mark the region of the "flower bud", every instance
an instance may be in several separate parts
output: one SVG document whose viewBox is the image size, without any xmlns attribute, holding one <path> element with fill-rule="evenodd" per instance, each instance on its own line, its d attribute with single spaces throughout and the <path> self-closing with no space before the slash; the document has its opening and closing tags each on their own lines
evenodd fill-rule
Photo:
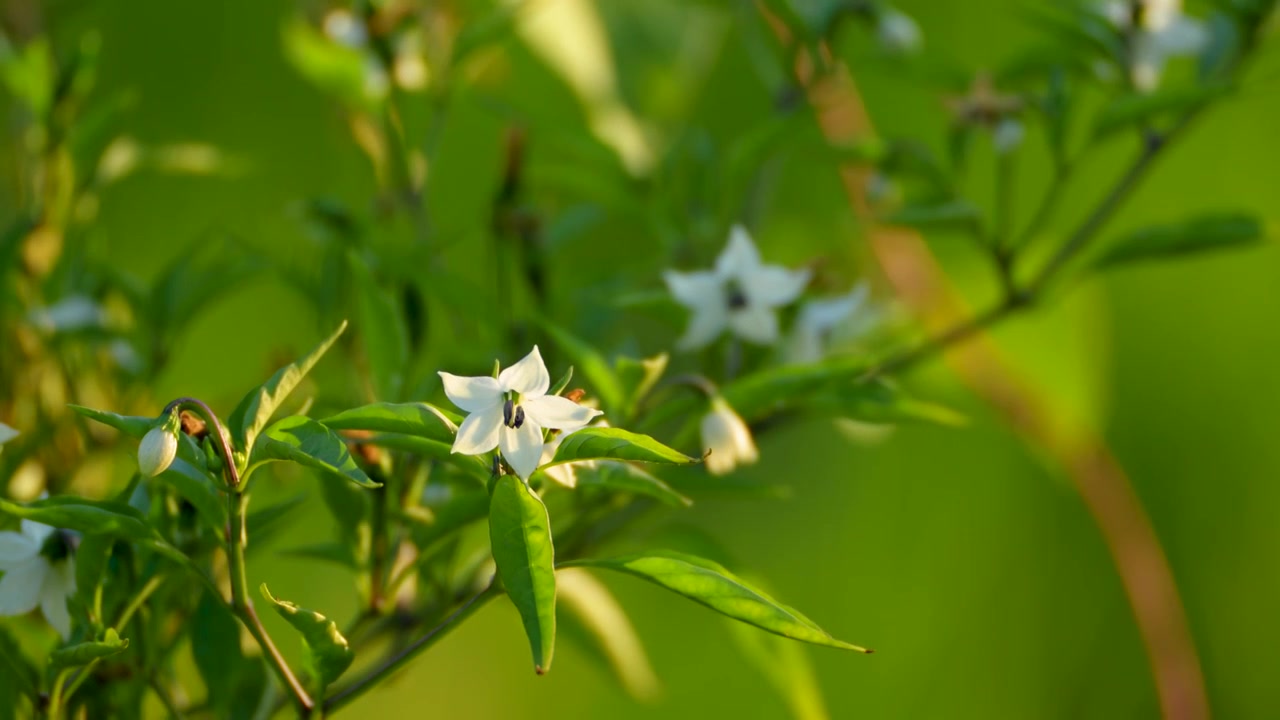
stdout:
<svg viewBox="0 0 1280 720">
<path fill-rule="evenodd" d="M 876 31 L 881 46 L 888 52 L 898 54 L 908 54 L 918 51 L 923 43 L 920 30 L 914 19 L 902 12 L 892 8 L 886 8 L 879 14 Z"/>
<path fill-rule="evenodd" d="M 138 451 L 138 463 L 140 471 L 146 476 L 154 477 L 165 471 L 172 464 L 178 449 L 178 439 L 175 432 L 169 429 L 166 424 L 154 427 L 146 434 L 140 443 Z"/>
<path fill-rule="evenodd" d="M 722 397 L 712 398 L 711 411 L 701 420 L 701 431 L 703 445 L 711 451 L 706 457 L 706 465 L 709 472 L 716 475 L 726 474 L 739 465 L 752 464 L 758 460 L 758 452 L 749 428 L 743 420 Z"/>
</svg>

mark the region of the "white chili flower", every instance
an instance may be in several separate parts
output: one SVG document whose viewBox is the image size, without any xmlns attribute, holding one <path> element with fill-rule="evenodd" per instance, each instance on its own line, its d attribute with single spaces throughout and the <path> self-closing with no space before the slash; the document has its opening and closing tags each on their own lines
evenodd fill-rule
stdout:
<svg viewBox="0 0 1280 720">
<path fill-rule="evenodd" d="M 716 475 L 726 474 L 739 465 L 754 464 L 758 459 L 758 452 L 749 428 L 745 422 L 723 398 L 717 396 L 712 399 L 711 410 L 701 421 L 701 432 L 703 445 L 711 451 L 706 456 L 705 463 L 709 472 Z"/>
<path fill-rule="evenodd" d="M 154 477 L 165 471 L 172 463 L 176 456 L 178 448 L 178 441 L 176 428 L 168 427 L 172 423 L 167 422 L 150 429 L 140 442 L 138 450 L 138 461 L 139 469 L 146 477 Z"/>
<path fill-rule="evenodd" d="M 744 228 L 735 225 L 730 235 L 730 241 L 718 258 L 714 270 L 686 273 L 668 270 L 664 274 L 664 280 L 675 299 L 694 313 L 689 326 L 677 345 L 683 349 L 696 349 L 706 346 L 727 328 L 746 341 L 758 344 L 770 344 L 776 341 L 779 334 L 775 308 L 792 303 L 800 294 L 811 277 L 808 269 L 792 270 L 779 266 L 763 265 L 757 249 Z"/>
<path fill-rule="evenodd" d="M 452 452 L 478 456 L 500 447 L 502 457 L 524 481 L 536 471 L 543 453 L 543 429 L 573 430 L 582 427 L 602 412 L 578 404 L 562 397 L 546 394 L 550 384 L 549 374 L 536 345 L 531 353 L 514 365 L 501 371 L 497 377 L 462 377 L 439 371 L 446 394 L 455 405 L 469 414 L 459 428 Z"/>
<path fill-rule="evenodd" d="M 0 531 L 0 570 L 4 573 L 0 580 L 0 616 L 24 615 L 39 606 L 48 622 L 66 639 L 70 636 L 71 622 L 66 600 L 75 590 L 74 564 L 69 561 L 69 550 L 64 539 L 52 527 L 27 520 L 21 520 L 21 532 Z"/>
<path fill-rule="evenodd" d="M 876 24 L 876 34 L 879 42 L 886 51 L 897 54 L 908 54 L 918 51 L 922 44 L 922 36 L 918 25 L 912 17 L 896 9 L 886 7 L 879 14 Z"/>
<path fill-rule="evenodd" d="M 1183 12 L 1181 0 L 1111 0 L 1103 5 L 1103 14 L 1121 30 L 1134 31 L 1130 72 L 1135 86 L 1142 91 L 1152 91 L 1157 87 L 1166 61 L 1172 57 L 1199 54 L 1208 43 L 1208 34 L 1202 22 L 1188 17 Z M 1134 29 L 1135 18 L 1138 25 Z"/>
<path fill-rule="evenodd" d="M 786 350 L 786 361 L 793 364 L 804 364 L 817 362 L 827 355 L 827 349 L 832 340 L 853 341 L 871 331 L 881 321 L 881 313 L 869 306 L 870 290 L 866 283 L 860 283 L 844 295 L 809 301 L 799 311 Z"/>
</svg>

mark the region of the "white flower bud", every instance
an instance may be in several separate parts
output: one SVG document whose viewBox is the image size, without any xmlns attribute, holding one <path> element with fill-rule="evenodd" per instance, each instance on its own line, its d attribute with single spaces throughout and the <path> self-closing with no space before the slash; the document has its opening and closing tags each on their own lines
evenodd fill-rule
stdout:
<svg viewBox="0 0 1280 720">
<path fill-rule="evenodd" d="M 920 30 L 914 19 L 897 9 L 887 8 L 880 13 L 876 29 L 876 33 L 881 46 L 890 53 L 908 54 L 918 51 L 922 44 L 922 38 Z"/>
<path fill-rule="evenodd" d="M 758 452 L 749 428 L 743 420 L 723 398 L 717 397 L 712 399 L 712 410 L 701 420 L 701 432 L 703 445 L 710 450 L 705 462 L 709 472 L 716 475 L 726 474 L 739 465 L 752 464 L 758 460 Z"/>
<path fill-rule="evenodd" d="M 994 147 L 999 154 L 1007 154 L 1017 149 L 1025 138 L 1025 129 L 1022 123 L 1011 117 L 1006 117 L 999 122 L 995 128 L 992 135 Z"/>
<path fill-rule="evenodd" d="M 140 443 L 138 451 L 138 463 L 140 471 L 148 477 L 154 477 L 165 471 L 171 464 L 176 456 L 178 448 L 178 440 L 176 432 L 163 425 L 152 428 L 144 437 Z"/>
</svg>

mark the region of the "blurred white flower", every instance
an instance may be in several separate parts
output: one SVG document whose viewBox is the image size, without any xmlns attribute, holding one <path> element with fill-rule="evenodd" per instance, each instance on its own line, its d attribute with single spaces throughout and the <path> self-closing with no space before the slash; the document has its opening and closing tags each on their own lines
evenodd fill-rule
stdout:
<svg viewBox="0 0 1280 720">
<path fill-rule="evenodd" d="M 793 302 L 800 294 L 809 281 L 809 269 L 792 270 L 779 266 L 763 265 L 758 251 L 744 227 L 734 226 L 728 245 L 718 258 L 714 270 L 685 273 L 669 270 L 663 273 L 669 290 L 677 301 L 692 310 L 693 316 L 685 333 L 677 344 L 682 349 L 704 348 L 727 328 L 746 341 L 758 344 L 776 343 L 779 333 L 775 309 Z"/>
<path fill-rule="evenodd" d="M 602 412 L 547 393 L 551 380 L 537 345 L 527 356 L 514 365 L 501 371 L 497 377 L 462 377 L 439 371 L 446 394 L 455 405 L 469 414 L 458 430 L 451 452 L 472 455 L 483 454 L 499 448 L 504 459 L 521 478 L 526 480 L 537 470 L 543 454 L 543 429 L 572 430 L 580 428 Z"/>
<path fill-rule="evenodd" d="M 922 35 L 918 25 L 912 17 L 894 8 L 886 7 L 880 12 L 877 20 L 876 31 L 879 42 L 883 48 L 889 52 L 897 54 L 908 54 L 919 50 L 922 45 Z"/>
<path fill-rule="evenodd" d="M 105 313 L 99 305 L 87 296 L 76 295 L 65 298 L 51 305 L 34 309 L 28 315 L 29 321 L 35 326 L 48 333 L 69 332 L 101 327 L 103 325 Z"/>
<path fill-rule="evenodd" d="M 716 475 L 724 475 L 740 465 L 754 464 L 758 459 L 758 452 L 749 428 L 745 422 L 723 398 L 717 396 L 712 399 L 710 412 L 703 417 L 701 424 L 702 445 L 710 451 L 706 456 L 705 463 L 709 472 Z"/>
<path fill-rule="evenodd" d="M 881 313 L 869 306 L 870 292 L 866 283 L 860 283 L 844 295 L 809 301 L 800 310 L 787 345 L 785 357 L 789 364 L 804 364 L 817 362 L 827 355 L 829 345 L 834 341 L 853 341 L 869 332 L 881 320 Z"/>
<path fill-rule="evenodd" d="M 3 423 L 0 423 L 0 446 L 2 446 L 19 435 L 19 432 L 13 428 Z"/>
<path fill-rule="evenodd" d="M 1157 87 L 1166 61 L 1173 57 L 1199 54 L 1208 43 L 1208 34 L 1203 23 L 1184 15 L 1181 0 L 1110 0 L 1103 5 L 1103 14 L 1121 30 L 1134 31 L 1130 72 L 1135 86 L 1142 91 L 1152 91 Z"/>
<path fill-rule="evenodd" d="M 1025 137 L 1025 127 L 1020 121 L 1013 117 L 1005 117 L 998 122 L 991 134 L 995 150 L 1000 154 L 1006 154 L 1016 150 Z"/>
<path fill-rule="evenodd" d="M 352 13 L 344 9 L 335 9 L 326 14 L 323 20 L 323 31 L 329 38 L 342 45 L 353 48 L 362 48 L 368 44 L 367 30 L 363 22 L 359 21 Z"/>
<path fill-rule="evenodd" d="M 65 640 L 70 636 L 71 622 L 66 600 L 75 590 L 74 564 L 69 561 L 69 550 L 63 538 L 54 535 L 55 528 L 27 520 L 21 520 L 21 532 L 0 531 L 0 571 L 4 572 L 0 580 L 0 616 L 24 615 L 39 606 L 48 622 Z"/>
</svg>

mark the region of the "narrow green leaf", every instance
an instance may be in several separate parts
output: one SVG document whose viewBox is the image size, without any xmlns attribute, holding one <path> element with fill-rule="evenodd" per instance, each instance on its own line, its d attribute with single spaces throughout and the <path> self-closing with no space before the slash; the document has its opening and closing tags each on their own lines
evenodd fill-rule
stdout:
<svg viewBox="0 0 1280 720">
<path fill-rule="evenodd" d="M 615 428 L 603 427 L 588 427 L 576 431 L 564 438 L 550 465 L 587 460 L 610 460 L 670 464 L 687 464 L 697 462 L 696 458 L 689 457 L 647 436 Z"/>
<path fill-rule="evenodd" d="M 1145 261 L 1171 259 L 1205 252 L 1249 246 L 1261 242 L 1266 236 L 1265 228 L 1257 218 L 1245 213 L 1204 215 L 1178 224 L 1145 228 L 1122 238 L 1108 246 L 1095 262 L 1096 267 L 1104 269 Z"/>
<path fill-rule="evenodd" d="M 74 530 L 87 534 L 101 534 L 132 540 L 149 540 L 155 538 L 155 532 L 147 523 L 143 514 L 128 505 L 113 502 L 93 501 L 70 496 L 57 496 L 22 505 L 0 499 L 0 512 L 18 518 L 30 520 L 57 528 Z"/>
<path fill-rule="evenodd" d="M 449 443 L 454 441 L 460 419 L 455 415 L 427 403 L 417 402 L 413 403 L 377 403 L 347 410 L 320 421 L 324 425 L 334 430 L 353 430 L 411 435 Z"/>
<path fill-rule="evenodd" d="M 619 379 L 603 355 L 593 347 L 576 336 L 545 318 L 539 316 L 535 319 L 545 332 L 550 335 L 557 345 L 569 358 L 575 368 L 587 379 L 604 406 L 609 409 L 616 409 L 621 407 L 623 400 L 623 391 Z"/>
<path fill-rule="evenodd" d="M 271 417 L 289 395 L 345 330 L 348 324 L 344 321 L 337 330 L 301 359 L 280 369 L 265 383 L 246 395 L 232 413 L 228 422 L 236 447 L 247 452 L 251 450 L 259 434 L 269 421 Z"/>
<path fill-rule="evenodd" d="M 92 661 L 117 655 L 129 647 L 129 639 L 121 639 L 114 628 L 107 628 L 101 641 L 84 642 L 54 651 L 50 657 L 50 664 L 55 672 L 63 668 L 87 665 Z"/>
<path fill-rule="evenodd" d="M 302 641 L 307 654 L 309 667 L 321 688 L 327 687 L 340 677 L 349 667 L 354 659 L 354 653 L 338 629 L 335 622 L 316 612 L 302 608 L 291 602 L 278 600 L 272 596 L 264 582 L 260 587 L 263 597 L 272 604 L 280 615 L 302 635 Z"/>
<path fill-rule="evenodd" d="M 156 418 L 133 416 L 125 416 L 69 403 L 68 407 L 82 416 L 114 428 L 130 436 L 137 438 L 143 437 L 156 422 Z"/>
<path fill-rule="evenodd" d="M 867 653 L 869 650 L 835 639 L 799 612 L 778 602 L 734 575 L 718 564 L 698 557 L 670 551 L 654 551 L 647 553 L 602 560 L 582 560 L 566 563 L 560 567 L 600 567 L 630 574 L 657 584 L 717 611 L 727 616 L 781 636 L 809 643 Z"/>
<path fill-rule="evenodd" d="M 377 396 L 386 399 L 398 398 L 404 385 L 409 356 L 409 338 L 397 302 L 385 288 L 379 286 L 367 264 L 353 251 L 349 251 L 347 257 L 355 292 L 359 323 L 357 330 Z"/>
<path fill-rule="evenodd" d="M 367 488 L 381 487 L 379 483 L 372 481 L 356 463 L 342 438 L 320 423 L 303 416 L 289 416 L 268 427 L 260 440 L 255 446 L 250 459 L 250 466 L 265 462 L 287 460 L 321 471 L 325 475 L 345 479 Z"/>
<path fill-rule="evenodd" d="M 557 594 L 560 607 L 568 611 L 562 617 L 561 634 L 580 638 L 580 642 L 607 664 L 622 687 L 632 698 L 642 702 L 655 700 L 660 690 L 660 685 L 638 636 L 625 611 L 607 587 L 588 572 L 580 569 L 564 569 L 557 572 Z"/>
<path fill-rule="evenodd" d="M 556 590 L 553 547 L 548 514 L 545 507 L 520 479 L 512 475 L 504 475 L 498 479 L 491 498 L 489 515 L 491 547 L 498 573 L 508 595 L 519 612 L 531 647 L 536 673 L 543 674 L 550 669 L 554 648 L 556 622 L 555 609 Z"/>
<path fill-rule="evenodd" d="M 578 476 L 578 487 L 599 487 L 614 491 L 627 492 L 652 498 L 673 507 L 690 507 L 693 503 L 692 499 L 678 492 L 661 479 L 636 466 L 626 463 L 605 462 L 594 471 L 579 471 Z"/>
<path fill-rule="evenodd" d="M 452 453 L 452 440 L 445 442 L 416 436 L 388 433 L 376 435 L 364 441 L 371 445 L 402 451 L 447 462 L 470 476 L 486 483 L 492 472 L 490 464 L 478 456 Z"/>
<path fill-rule="evenodd" d="M 158 476 L 163 481 L 168 483 L 186 500 L 192 504 L 208 526 L 221 538 L 227 522 L 226 506 L 214 479 L 205 471 L 182 457 L 176 457 L 168 468 Z"/>
<path fill-rule="evenodd" d="M 923 228 L 955 227 L 964 228 L 972 228 L 978 226 L 982 219 L 981 211 L 973 204 L 964 200 L 944 200 L 944 201 L 916 203 L 907 205 L 886 219 L 891 224 Z"/>
</svg>

